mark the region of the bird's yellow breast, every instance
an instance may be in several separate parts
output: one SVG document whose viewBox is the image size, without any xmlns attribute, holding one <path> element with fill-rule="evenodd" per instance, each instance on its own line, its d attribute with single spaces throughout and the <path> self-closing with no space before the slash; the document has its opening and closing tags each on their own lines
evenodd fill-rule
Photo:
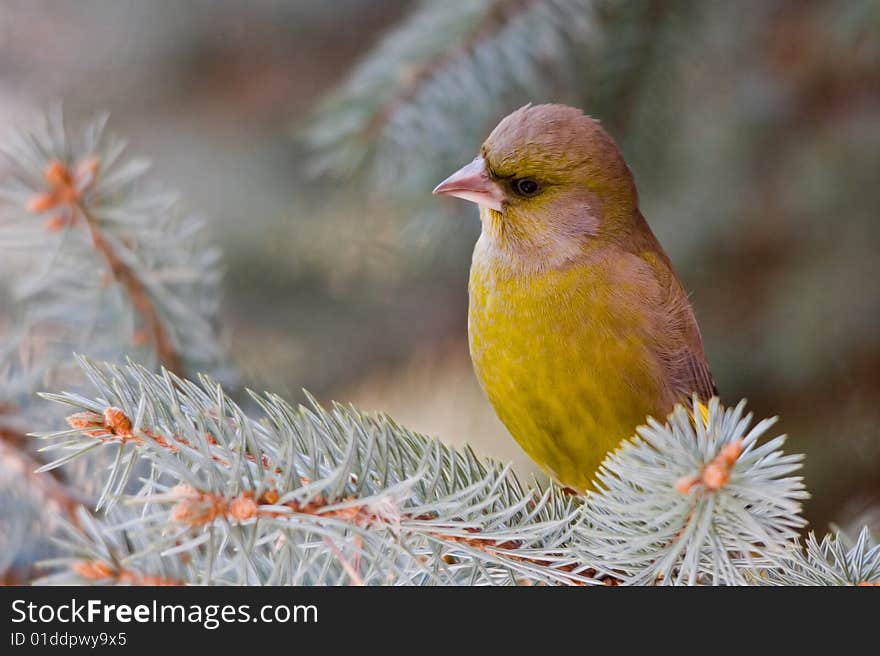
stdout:
<svg viewBox="0 0 880 656">
<path fill-rule="evenodd" d="M 470 276 L 469 343 L 476 374 L 502 422 L 530 456 L 561 483 L 579 490 L 586 490 L 601 459 L 650 415 L 666 412 L 662 376 L 645 338 L 647 318 L 639 314 L 633 301 L 644 291 L 612 258 L 595 258 L 544 271 L 518 272 L 477 244 Z"/>
</svg>

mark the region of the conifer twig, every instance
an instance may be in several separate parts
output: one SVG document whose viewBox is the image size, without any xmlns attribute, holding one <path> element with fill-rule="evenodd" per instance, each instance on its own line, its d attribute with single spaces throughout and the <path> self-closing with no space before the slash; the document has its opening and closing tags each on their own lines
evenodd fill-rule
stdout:
<svg viewBox="0 0 880 656">
<path fill-rule="evenodd" d="M 30 199 L 26 206 L 29 211 L 39 213 L 50 211 L 57 213 L 46 222 L 47 230 L 56 230 L 73 224 L 84 223 L 87 229 L 96 252 L 103 257 L 113 278 L 125 289 L 131 303 L 146 325 L 146 332 L 153 344 L 161 363 L 173 372 L 181 373 L 181 358 L 172 344 L 163 322 L 143 283 L 130 267 L 118 255 L 103 234 L 99 224 L 87 207 L 83 197 L 95 183 L 100 172 L 101 160 L 93 155 L 79 162 L 73 170 L 61 160 L 52 160 L 47 164 L 44 175 L 48 189 Z"/>
<path fill-rule="evenodd" d="M 0 318 L 3 340 L 0 344 L 0 410 L 12 418 L 0 438 L 1 469 L 17 472 L 12 485 L 0 488 L 0 504 L 11 504 L 13 521 L 4 521 L 0 531 L 11 537 L 0 570 L 9 563 L 29 562 L 30 553 L 38 553 L 46 536 L 40 529 L 52 523 L 35 519 L 45 509 L 58 508 L 62 519 L 77 528 L 85 516 L 75 511 L 79 504 L 96 502 L 95 477 L 87 474 L 107 463 L 82 461 L 70 486 L 57 472 L 36 476 L 32 473 L 45 465 L 26 448 L 20 425 L 38 431 L 54 424 L 58 417 L 32 407 L 36 391 L 50 385 L 76 390 L 85 382 L 70 358 L 74 351 L 109 360 L 132 356 L 152 367 L 158 364 L 180 373 L 184 368 L 222 372 L 223 354 L 216 335 L 216 314 L 219 304 L 219 252 L 203 242 L 203 223 L 182 211 L 175 195 L 144 180 L 149 164 L 144 160 L 123 157 L 126 144 L 105 133 L 106 115 L 99 116 L 76 131 L 69 130 L 59 108 L 49 112 L 31 131 L 14 131 L 0 141 L 5 166 L 0 184 L 0 303 L 5 311 Z M 18 494 L 24 486 L 30 506 L 26 514 Z"/>
<path fill-rule="evenodd" d="M 110 270 L 115 278 L 126 290 L 133 306 L 140 314 L 144 321 L 161 363 L 172 372 L 181 373 L 181 357 L 173 345 L 163 322 L 144 285 L 133 271 L 114 251 L 112 247 L 102 234 L 98 223 L 81 202 L 76 202 L 74 207 L 80 214 L 88 227 L 95 249 L 104 257 Z"/>
</svg>

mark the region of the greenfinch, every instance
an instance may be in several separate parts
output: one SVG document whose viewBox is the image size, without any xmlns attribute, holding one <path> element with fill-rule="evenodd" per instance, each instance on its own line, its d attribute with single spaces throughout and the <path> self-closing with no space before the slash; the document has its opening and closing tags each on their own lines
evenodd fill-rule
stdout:
<svg viewBox="0 0 880 656">
<path fill-rule="evenodd" d="M 640 212 L 634 179 L 614 141 L 598 122 L 573 107 L 549 104 L 523 107 L 502 120 L 483 144 L 479 156 L 437 186 L 434 192 L 478 203 L 482 229 L 473 253 L 469 284 L 469 347 L 477 378 L 502 422 L 530 457 L 560 483 L 581 493 L 589 489 L 601 460 L 649 416 L 664 417 L 677 402 L 688 401 L 695 393 L 703 402 L 716 393 L 692 307 L 668 257 Z"/>
</svg>

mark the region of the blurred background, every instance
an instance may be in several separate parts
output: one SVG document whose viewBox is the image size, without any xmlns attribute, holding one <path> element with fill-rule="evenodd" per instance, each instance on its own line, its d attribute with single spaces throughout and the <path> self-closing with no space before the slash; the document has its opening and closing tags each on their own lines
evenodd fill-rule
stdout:
<svg viewBox="0 0 880 656">
<path fill-rule="evenodd" d="M 71 120 L 110 110 L 110 129 L 154 161 L 154 176 L 179 190 L 187 205 L 210 221 L 210 237 L 224 251 L 225 277 L 221 329 L 242 385 L 300 400 L 301 390 L 385 412 L 409 427 L 530 467 L 484 400 L 471 371 L 466 342 L 466 280 L 478 223 L 473 207 L 429 195 L 433 185 L 471 158 L 496 120 L 526 102 L 559 101 L 577 104 L 602 121 L 620 143 L 639 185 L 643 212 L 676 264 L 695 306 L 715 378 L 725 402 L 746 398 L 757 416 L 780 415 L 790 452 L 804 452 L 809 500 L 805 514 L 817 530 L 852 520 L 880 498 L 880 3 L 753 0 L 738 2 L 588 2 L 584 0 L 458 0 L 443 3 L 390 0 L 194 0 L 182 2 L 3 0 L 0 6 L 0 129 L 27 124 L 53 101 L 62 101 Z"/>
</svg>

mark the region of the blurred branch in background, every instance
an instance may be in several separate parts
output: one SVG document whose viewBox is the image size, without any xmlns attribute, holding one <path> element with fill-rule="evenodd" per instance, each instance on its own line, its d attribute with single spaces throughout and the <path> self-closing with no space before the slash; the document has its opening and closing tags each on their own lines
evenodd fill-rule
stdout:
<svg viewBox="0 0 880 656">
<path fill-rule="evenodd" d="M 597 50 L 602 37 L 595 14 L 595 3 L 589 0 L 457 0 L 445 3 L 424 2 L 376 47 L 341 87 L 317 108 L 314 122 L 306 133 L 307 143 L 319 154 L 314 161 L 315 169 L 345 175 L 371 168 L 373 184 L 398 194 L 425 192 L 443 169 L 454 166 L 462 152 L 474 152 L 486 128 L 511 99 L 547 95 L 573 80 L 577 64 L 591 51 Z"/>
<path fill-rule="evenodd" d="M 18 320 L 10 331 L 20 339 L 5 342 L 1 370 L 6 389 L 26 395 L 57 374 L 71 351 L 89 352 L 98 349 L 112 359 L 127 352 L 148 363 L 161 363 L 175 370 L 215 370 L 223 353 L 215 337 L 214 317 L 219 303 L 219 253 L 201 240 L 202 223 L 182 214 L 174 194 L 139 183 L 149 164 L 143 160 L 121 160 L 125 143 L 103 137 L 104 117 L 90 124 L 73 143 L 58 112 L 36 132 L 22 134 L 6 143 L 4 153 L 11 165 L 0 193 L 3 221 L 0 225 L 3 283 Z"/>
<path fill-rule="evenodd" d="M 123 159 L 124 143 L 104 135 L 105 117 L 100 117 L 80 131 L 67 131 L 60 111 L 54 111 L 33 131 L 10 136 L 2 148 L 8 166 L 0 192 L 0 284 L 4 301 L 4 324 L 0 355 L 2 466 L 0 470 L 0 523 L 23 510 L 13 499 L 29 488 L 42 513 L 61 508 L 73 521 L 75 507 L 94 493 L 94 482 L 81 472 L 71 482 L 33 474 L 40 461 L 28 451 L 23 433 L 48 427 L 57 418 L 35 402 L 34 394 L 49 385 L 75 390 L 83 380 L 70 358 L 75 351 L 118 361 L 130 355 L 151 366 L 163 365 L 176 370 L 224 372 L 222 349 L 216 338 L 216 314 L 219 298 L 219 253 L 201 240 L 202 224 L 183 214 L 174 195 L 143 183 L 146 161 Z M 8 545 L 13 555 L 31 547 L 25 532 L 18 547 Z M 83 460 L 83 467 L 99 467 L 100 463 Z"/>
</svg>

